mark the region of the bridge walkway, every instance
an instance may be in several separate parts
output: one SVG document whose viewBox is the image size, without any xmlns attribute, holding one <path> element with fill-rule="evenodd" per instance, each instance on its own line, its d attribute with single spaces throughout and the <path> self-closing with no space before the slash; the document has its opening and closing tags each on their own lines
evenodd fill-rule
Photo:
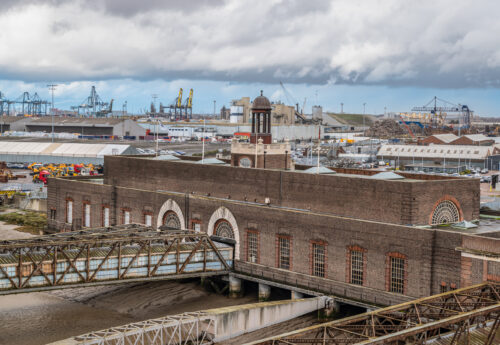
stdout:
<svg viewBox="0 0 500 345">
<path fill-rule="evenodd" d="M 212 241 L 207 234 L 185 230 L 181 231 L 157 231 L 153 228 L 137 224 L 131 224 L 109 228 L 100 228 L 74 232 L 61 233 L 25 239 L 4 241 L 0 241 L 0 294 L 6 294 L 115 283 L 165 279 L 175 279 L 228 274 L 233 266 L 233 247 L 227 244 Z"/>
</svg>

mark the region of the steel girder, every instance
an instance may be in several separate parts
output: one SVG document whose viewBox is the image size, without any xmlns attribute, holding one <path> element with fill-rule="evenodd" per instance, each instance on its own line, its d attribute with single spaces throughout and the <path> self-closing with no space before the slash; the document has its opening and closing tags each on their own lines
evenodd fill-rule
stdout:
<svg viewBox="0 0 500 345">
<path fill-rule="evenodd" d="M 213 342 L 216 326 L 216 321 L 214 316 L 203 312 L 192 312 L 144 321 L 94 332 L 71 338 L 73 344 L 98 345 L 172 345 L 176 344 L 203 345 L 213 344 Z"/>
<path fill-rule="evenodd" d="M 190 231 L 157 231 L 149 227 L 136 224 L 131 225 L 55 234 L 26 239 L 4 241 L 0 241 L 0 284 L 0 294 L 13 293 L 80 284 L 86 284 L 114 280 L 128 280 L 136 278 L 153 279 L 168 276 L 184 276 L 215 272 L 229 272 L 232 268 L 227 264 L 232 261 L 232 252 L 224 258 L 219 249 L 207 234 Z"/>
<path fill-rule="evenodd" d="M 452 334 L 451 344 L 457 344 L 462 337 L 467 336 L 471 328 L 489 325 L 490 329 L 484 344 L 493 344 L 494 339 L 500 323 L 500 283 L 484 283 L 479 285 L 452 291 L 359 315 L 314 326 L 252 343 L 254 345 L 260 344 L 264 345 L 325 344 L 425 344 L 443 336 Z"/>
</svg>

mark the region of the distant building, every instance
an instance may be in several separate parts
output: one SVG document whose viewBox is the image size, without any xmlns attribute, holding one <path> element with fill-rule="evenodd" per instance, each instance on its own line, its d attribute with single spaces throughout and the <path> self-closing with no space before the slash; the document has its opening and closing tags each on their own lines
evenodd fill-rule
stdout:
<svg viewBox="0 0 500 345">
<path fill-rule="evenodd" d="M 487 164 L 488 157 L 495 153 L 497 149 L 493 147 L 484 146 L 458 145 L 431 145 L 427 146 L 415 145 L 394 145 L 389 144 L 382 145 L 377 154 L 379 160 L 389 161 L 393 165 L 398 166 L 418 163 L 422 166 L 428 165 L 429 166 L 439 164 L 443 166 L 459 165 L 464 164 L 468 167 L 485 168 Z"/>
<path fill-rule="evenodd" d="M 452 133 L 447 133 L 445 134 L 437 134 L 429 136 L 421 140 L 420 142 L 422 145 L 437 144 L 441 144 L 439 145 L 445 144 L 449 144 L 457 139 L 459 139 L 459 137 Z"/>
<path fill-rule="evenodd" d="M 146 130 L 131 119 L 107 118 L 54 118 L 54 133 L 77 133 L 83 135 L 110 136 L 135 136 L 137 137 L 146 135 Z M 48 133 L 52 132 L 52 118 L 47 116 L 42 118 L 31 118 L 25 122 L 25 132 L 44 132 Z"/>
<path fill-rule="evenodd" d="M 472 134 L 470 135 L 465 135 L 458 138 L 450 143 L 450 144 L 455 145 L 466 145 L 487 146 L 495 144 L 495 140 L 482 134 Z"/>
<path fill-rule="evenodd" d="M 249 97 L 244 97 L 238 100 L 234 100 L 231 102 L 230 113 L 230 123 L 251 123 L 251 112 L 252 104 Z M 281 103 L 271 103 L 271 120 L 272 124 L 281 125 L 291 125 L 295 123 L 295 107 Z"/>
</svg>

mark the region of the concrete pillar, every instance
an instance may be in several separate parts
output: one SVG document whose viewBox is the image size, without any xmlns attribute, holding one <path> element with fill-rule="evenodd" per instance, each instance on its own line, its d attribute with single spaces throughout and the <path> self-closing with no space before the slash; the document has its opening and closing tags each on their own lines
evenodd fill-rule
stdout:
<svg viewBox="0 0 500 345">
<path fill-rule="evenodd" d="M 299 292 L 295 291 L 292 290 L 291 293 L 291 297 L 292 301 L 294 299 L 300 299 L 304 298 L 303 294 Z"/>
<path fill-rule="evenodd" d="M 229 276 L 229 297 L 232 298 L 237 298 L 241 296 L 242 294 L 242 280 L 238 278 L 231 276 Z"/>
<path fill-rule="evenodd" d="M 324 309 L 322 315 L 323 313 L 323 317 L 328 319 L 333 318 L 338 315 L 338 314 L 340 311 L 340 304 L 336 301 L 333 299 L 331 299 L 327 301 Z"/>
<path fill-rule="evenodd" d="M 271 287 L 268 285 L 264 285 L 266 284 L 259 283 L 258 290 L 258 297 L 260 302 L 264 302 L 269 300 L 271 293 Z"/>
</svg>

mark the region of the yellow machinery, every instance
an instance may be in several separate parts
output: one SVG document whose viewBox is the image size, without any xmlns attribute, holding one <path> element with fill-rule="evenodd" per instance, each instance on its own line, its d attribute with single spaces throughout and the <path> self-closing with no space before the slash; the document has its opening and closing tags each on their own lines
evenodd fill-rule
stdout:
<svg viewBox="0 0 500 345">
<path fill-rule="evenodd" d="M 177 100 L 177 105 L 176 103 L 177 108 L 181 109 L 182 107 L 182 100 L 183 90 L 184 89 L 180 88 L 179 93 Z"/>
</svg>

